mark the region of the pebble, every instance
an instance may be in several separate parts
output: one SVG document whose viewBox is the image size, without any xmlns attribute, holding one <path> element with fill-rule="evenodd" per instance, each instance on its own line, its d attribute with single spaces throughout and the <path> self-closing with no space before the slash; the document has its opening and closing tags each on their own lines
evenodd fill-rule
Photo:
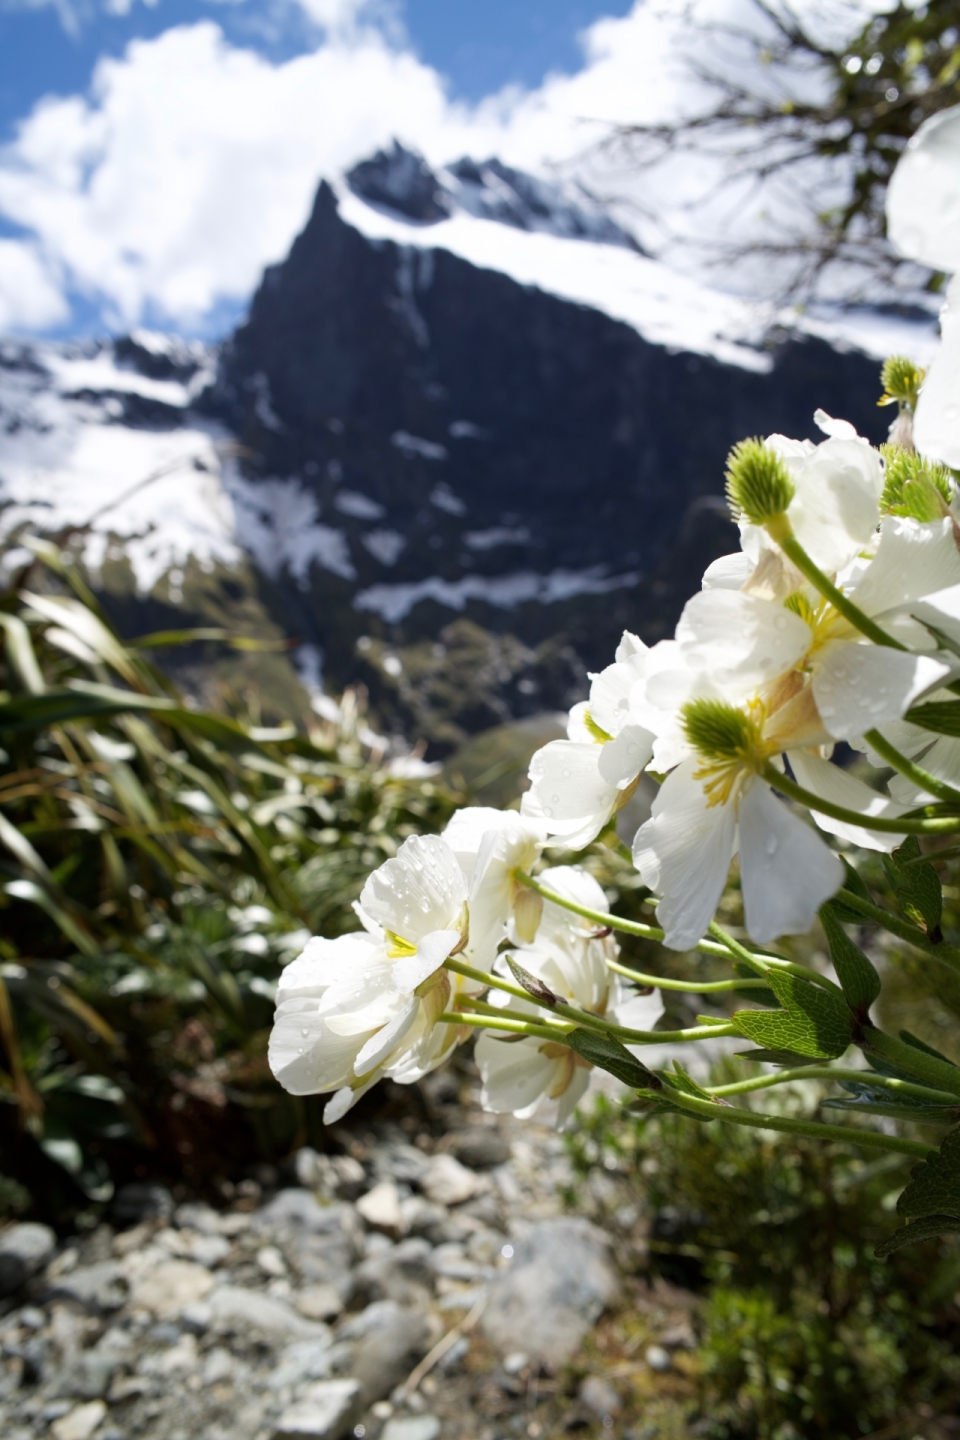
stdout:
<svg viewBox="0 0 960 1440">
<path fill-rule="evenodd" d="M 94 1311 L 109 1311 L 121 1308 L 127 1297 L 127 1284 L 123 1269 L 119 1262 L 111 1260 L 84 1266 L 71 1267 L 65 1274 L 59 1274 L 51 1286 L 50 1298 L 65 1298 L 75 1301 L 86 1309 Z"/>
<path fill-rule="evenodd" d="M 402 1233 L 404 1226 L 401 1208 L 401 1198 L 396 1183 L 385 1179 L 356 1201 L 356 1209 L 367 1224 L 376 1229 L 394 1234 Z"/>
<path fill-rule="evenodd" d="M 24 1222 L 11 1225 L 0 1233 L 0 1296 L 10 1295 L 20 1288 L 34 1274 L 49 1262 L 54 1253 L 56 1242 L 55 1232 L 46 1225 L 30 1222 Z"/>
<path fill-rule="evenodd" d="M 274 1440 L 340 1440 L 352 1426 L 354 1418 L 359 1410 L 360 1388 L 356 1380 L 344 1379 L 323 1381 L 312 1385 L 302 1398 L 283 1412 L 274 1431 Z"/>
<path fill-rule="evenodd" d="M 294 1303 L 299 1313 L 308 1319 L 326 1321 L 340 1314 L 344 1307 L 342 1298 L 333 1285 L 321 1282 L 304 1287 L 297 1292 Z"/>
<path fill-rule="evenodd" d="M 74 1408 L 51 1424 L 51 1431 L 56 1440 L 89 1440 L 106 1416 L 107 1410 L 106 1404 L 98 1399 Z"/>
<path fill-rule="evenodd" d="M 601 1376 L 592 1375 L 585 1378 L 579 1388 L 579 1398 L 582 1405 L 594 1416 L 602 1421 L 617 1415 L 622 1408 L 620 1395 L 611 1383 Z"/>
<path fill-rule="evenodd" d="M 484 1169 L 496 1167 L 507 1162 L 510 1157 L 510 1146 L 506 1138 L 494 1126 L 469 1126 L 454 1135 L 450 1148 L 455 1157 L 465 1165 L 473 1169 Z"/>
<path fill-rule="evenodd" d="M 433 1157 L 423 1177 L 422 1188 L 428 1199 L 440 1205 L 455 1206 L 471 1199 L 481 1187 L 479 1177 L 456 1159 L 453 1155 L 442 1153 Z"/>
<path fill-rule="evenodd" d="M 307 1320 L 283 1300 L 239 1286 L 225 1285 L 213 1291 L 209 1300 L 212 1327 L 218 1330 L 252 1334 L 280 1340 L 319 1338 L 327 1334 L 326 1326 L 318 1322 Z"/>
<path fill-rule="evenodd" d="M 427 1413 L 419 1415 L 404 1417 L 395 1417 L 388 1420 L 381 1435 L 381 1440 L 436 1440 L 441 1432 L 441 1423 L 436 1416 Z"/>
<path fill-rule="evenodd" d="M 159 1318 L 175 1317 L 181 1314 L 185 1308 L 205 1299 L 214 1284 L 213 1278 L 205 1267 L 195 1262 L 183 1260 L 169 1260 L 161 1263 L 134 1281 L 131 1290 L 131 1302 L 135 1307 L 147 1310 Z"/>
<path fill-rule="evenodd" d="M 670 1370 L 672 1361 L 669 1353 L 663 1346 L 654 1344 L 648 1347 L 645 1352 L 645 1360 L 647 1365 L 656 1372 L 664 1373 Z"/>
</svg>

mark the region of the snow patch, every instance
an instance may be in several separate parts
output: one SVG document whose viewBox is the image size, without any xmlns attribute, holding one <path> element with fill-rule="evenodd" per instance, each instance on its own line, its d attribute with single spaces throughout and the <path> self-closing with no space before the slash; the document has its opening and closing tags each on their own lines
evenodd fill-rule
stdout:
<svg viewBox="0 0 960 1440">
<path fill-rule="evenodd" d="M 499 577 L 467 576 L 453 583 L 436 577 L 420 582 L 390 585 L 376 585 L 358 593 L 353 603 L 356 609 L 376 612 L 388 623 L 399 623 L 421 601 L 430 599 L 447 608 L 461 612 L 472 599 L 500 608 L 509 609 L 523 603 L 551 604 L 584 594 L 602 594 L 637 584 L 640 576 L 635 572 L 617 576 L 604 576 L 600 566 L 583 571 L 557 570 L 545 575 L 528 572 Z"/>
</svg>

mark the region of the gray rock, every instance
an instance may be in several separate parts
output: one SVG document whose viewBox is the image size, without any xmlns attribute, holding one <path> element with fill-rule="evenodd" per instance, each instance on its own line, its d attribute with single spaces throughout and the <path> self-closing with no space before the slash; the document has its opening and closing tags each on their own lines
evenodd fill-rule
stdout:
<svg viewBox="0 0 960 1440">
<path fill-rule="evenodd" d="M 257 1334 L 271 1340 L 322 1339 L 328 1335 L 327 1327 L 319 1322 L 307 1320 L 281 1299 L 238 1286 L 225 1285 L 212 1292 L 208 1299 L 212 1326 L 215 1330 Z"/>
<path fill-rule="evenodd" d="M 78 1267 L 59 1277 L 49 1287 L 48 1298 L 72 1300 L 91 1311 L 111 1311 L 119 1308 L 126 1302 L 127 1284 L 121 1264 L 116 1261 L 103 1261 L 91 1265 Z"/>
<path fill-rule="evenodd" d="M 163 1185 L 147 1182 L 134 1182 L 123 1186 L 116 1192 L 111 1209 L 114 1219 L 123 1227 L 133 1226 L 149 1219 L 168 1221 L 174 1213 L 174 1201 L 170 1191 Z"/>
<path fill-rule="evenodd" d="M 356 1202 L 356 1211 L 369 1226 L 395 1235 L 402 1234 L 405 1229 L 401 1207 L 401 1196 L 396 1183 L 390 1178 L 377 1184 Z"/>
<path fill-rule="evenodd" d="M 441 1431 L 441 1423 L 437 1417 L 429 1414 L 422 1414 L 408 1417 L 394 1417 L 388 1420 L 381 1435 L 381 1440 L 436 1440 Z"/>
<path fill-rule="evenodd" d="M 454 1135 L 450 1147 L 453 1154 L 461 1163 L 474 1169 L 492 1168 L 507 1162 L 510 1157 L 510 1145 L 504 1136 L 493 1126 L 469 1126 Z"/>
<path fill-rule="evenodd" d="M 567 1360 L 603 1309 L 615 1299 L 619 1290 L 618 1278 L 608 1256 L 608 1241 L 601 1231 L 580 1219 L 559 1219 L 538 1223 L 523 1240 L 516 1241 L 513 1263 L 495 1281 L 482 1322 L 487 1337 L 501 1355 L 520 1350 L 555 1367 Z"/>
<path fill-rule="evenodd" d="M 602 1421 L 619 1413 L 622 1407 L 620 1395 L 609 1381 L 600 1376 L 589 1376 L 584 1379 L 579 1388 L 579 1398 L 582 1405 L 594 1416 Z"/>
<path fill-rule="evenodd" d="M 660 1373 L 664 1373 L 670 1370 L 672 1362 L 668 1351 L 660 1345 L 652 1345 L 647 1348 L 644 1357 L 648 1366 L 653 1370 Z"/>
<path fill-rule="evenodd" d="M 135 1308 L 148 1310 L 161 1319 L 179 1316 L 188 1307 L 204 1300 L 215 1282 L 206 1267 L 191 1261 L 172 1259 L 162 1262 L 134 1281 L 131 1290 L 131 1303 Z"/>
<path fill-rule="evenodd" d="M 187 1202 L 178 1207 L 174 1216 L 175 1222 L 180 1228 L 194 1230 L 202 1234 L 211 1236 L 220 1235 L 220 1217 L 212 1207 L 200 1202 Z"/>
<path fill-rule="evenodd" d="M 334 1318 L 341 1313 L 344 1307 L 343 1300 L 335 1287 L 328 1283 L 321 1282 L 305 1286 L 296 1293 L 294 1302 L 297 1309 L 305 1318 L 313 1320 L 328 1320 Z"/>
<path fill-rule="evenodd" d="M 453 1155 L 439 1154 L 432 1158 L 421 1183 L 427 1198 L 435 1203 L 447 1206 L 457 1205 L 472 1198 L 477 1192 L 480 1182 L 477 1176 L 458 1161 Z"/>
<path fill-rule="evenodd" d="M 274 1431 L 274 1440 L 340 1440 L 352 1427 L 360 1408 L 360 1387 L 355 1379 L 346 1378 L 323 1381 L 313 1385 L 301 1399 L 282 1413 Z"/>
<path fill-rule="evenodd" d="M 388 1395 L 407 1377 L 427 1348 L 429 1328 L 425 1317 L 417 1311 L 398 1308 L 394 1317 L 366 1334 L 357 1347 L 352 1366 L 353 1375 L 360 1384 L 363 1404 L 367 1406 Z"/>
<path fill-rule="evenodd" d="M 102 1400 L 96 1399 L 86 1404 L 76 1407 L 58 1419 L 54 1420 L 51 1429 L 55 1440 L 89 1440 L 106 1415 L 106 1406 Z"/>
<path fill-rule="evenodd" d="M 268 1383 L 272 1389 L 282 1389 L 288 1386 L 295 1389 L 308 1381 L 315 1381 L 329 1379 L 333 1370 L 332 1347 L 331 1336 L 321 1340 L 298 1341 L 286 1346 L 281 1353 Z"/>
<path fill-rule="evenodd" d="M 56 1390 L 57 1396 L 88 1400 L 98 1399 L 106 1394 L 118 1365 L 118 1357 L 105 1352 L 89 1351 L 80 1355 L 62 1376 Z"/>
<path fill-rule="evenodd" d="M 372 1253 L 355 1272 L 356 1291 L 372 1300 L 391 1299 L 400 1304 L 414 1304 L 428 1299 L 425 1293 L 432 1283 L 431 1259 L 433 1252 L 429 1243 L 421 1238 L 411 1238 L 395 1246 L 387 1245 L 383 1251 Z"/>
<path fill-rule="evenodd" d="M 429 1169 L 430 1157 L 413 1146 L 400 1143 L 378 1148 L 374 1156 L 374 1166 L 378 1179 L 388 1178 L 397 1182 L 418 1185 Z"/>
<path fill-rule="evenodd" d="M 9 1295 L 18 1289 L 35 1273 L 49 1262 L 55 1250 L 56 1236 L 52 1229 L 44 1225 L 30 1222 L 24 1222 L 10 1226 L 0 1234 L 0 1296 Z"/>
</svg>

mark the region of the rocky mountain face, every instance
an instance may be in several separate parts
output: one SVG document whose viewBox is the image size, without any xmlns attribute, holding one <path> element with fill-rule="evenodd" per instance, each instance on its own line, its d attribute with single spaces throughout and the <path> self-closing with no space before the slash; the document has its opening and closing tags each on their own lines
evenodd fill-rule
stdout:
<svg viewBox="0 0 960 1440">
<path fill-rule="evenodd" d="M 338 190 L 322 182 L 308 222 L 283 263 L 266 270 L 246 321 L 213 357 L 135 337 L 89 355 L 68 386 L 66 360 L 7 346 L 0 370 L 0 406 L 10 434 L 0 445 L 0 495 L 22 520 L 45 466 L 74 464 L 78 445 L 38 461 L 36 444 L 11 485 L 9 456 L 22 451 L 23 405 L 14 435 L 10 395 L 31 389 L 36 410 L 56 376 L 76 434 L 89 438 L 90 425 L 181 443 L 195 480 L 174 486 L 186 513 L 198 511 L 197 484 L 219 487 L 217 524 L 190 518 L 173 587 L 166 572 L 138 590 L 190 609 L 189 582 L 202 572 L 229 585 L 241 571 L 272 622 L 296 640 L 305 682 L 366 680 L 383 723 L 444 751 L 487 724 L 568 705 L 584 691 L 585 671 L 606 664 L 625 625 L 652 641 L 668 632 L 707 562 L 737 544 L 721 499 L 725 456 L 733 442 L 749 434 L 815 435 L 813 411 L 833 407 L 871 438 L 879 438 L 877 359 L 794 332 L 745 343 L 706 343 L 697 328 L 665 330 L 618 318 L 618 276 L 641 276 L 647 305 L 678 316 L 699 306 L 686 292 L 673 305 L 666 278 L 592 197 L 527 177 L 496 162 L 461 161 L 437 175 L 399 146 L 357 167 Z M 587 264 L 606 266 L 610 299 L 590 305 L 572 300 L 568 277 Z M 107 558 L 168 521 L 142 516 L 126 533 L 100 545 Z M 540 264 L 542 284 L 519 279 Z"/>
</svg>

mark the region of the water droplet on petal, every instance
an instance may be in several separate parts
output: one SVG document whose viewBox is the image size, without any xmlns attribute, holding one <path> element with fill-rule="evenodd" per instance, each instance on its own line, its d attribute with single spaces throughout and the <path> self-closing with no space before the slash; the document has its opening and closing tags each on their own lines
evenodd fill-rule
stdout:
<svg viewBox="0 0 960 1440">
<path fill-rule="evenodd" d="M 772 834 L 767 837 L 765 844 L 765 849 L 768 856 L 772 856 L 776 854 L 778 847 L 778 837 Z"/>
<path fill-rule="evenodd" d="M 562 773 L 564 779 L 570 778 L 571 772 L 569 769 L 565 769 Z"/>
<path fill-rule="evenodd" d="M 552 818 L 554 814 L 553 809 L 545 806 L 543 812 L 546 818 Z"/>
</svg>

